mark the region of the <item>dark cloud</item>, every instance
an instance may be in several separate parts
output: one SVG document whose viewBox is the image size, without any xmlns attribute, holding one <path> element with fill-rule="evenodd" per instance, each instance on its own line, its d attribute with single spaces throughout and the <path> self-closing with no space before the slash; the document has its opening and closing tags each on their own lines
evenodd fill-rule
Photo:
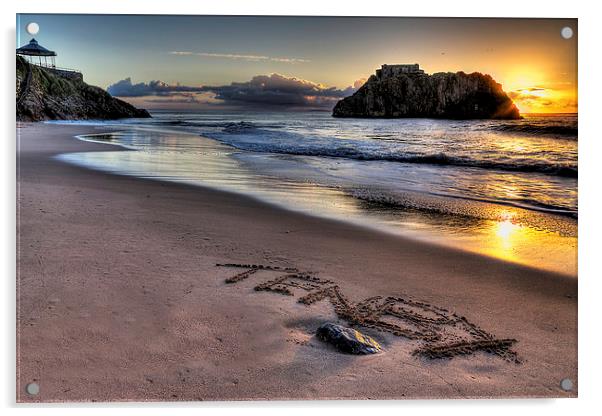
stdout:
<svg viewBox="0 0 602 416">
<path fill-rule="evenodd" d="M 106 90 L 112 95 L 118 97 L 137 97 L 157 95 L 164 96 L 176 93 L 182 93 L 201 92 L 206 91 L 202 87 L 186 86 L 178 85 L 180 84 L 172 85 L 168 84 L 162 81 L 151 81 L 148 83 L 142 83 L 133 84 L 129 77 L 112 84 Z"/>
<path fill-rule="evenodd" d="M 327 87 L 321 84 L 306 80 L 274 73 L 270 75 L 258 75 L 246 82 L 233 82 L 229 85 L 215 86 L 202 86 L 198 87 L 179 85 L 170 85 L 160 81 L 132 84 L 130 77 L 120 81 L 108 87 L 107 91 L 114 96 L 123 97 L 137 97 L 156 96 L 169 97 L 169 102 L 173 103 L 178 102 L 195 103 L 195 94 L 206 93 L 214 93 L 214 98 L 228 105 L 244 105 L 267 106 L 272 105 L 321 107 L 334 105 L 336 101 L 355 92 L 359 84 L 358 80 L 353 87 L 338 89 L 334 87 Z M 155 98 L 153 102 L 161 101 Z"/>
<path fill-rule="evenodd" d="M 191 104 L 195 103 L 202 104 L 207 104 L 208 102 L 207 97 L 204 96 L 207 94 L 197 93 L 178 93 L 160 96 L 156 98 L 145 99 L 145 101 L 150 103 L 161 104 L 165 103 L 168 104 Z"/>
<path fill-rule="evenodd" d="M 288 77 L 278 74 L 254 76 L 250 81 L 240 83 L 234 82 L 227 86 L 207 87 L 214 91 L 217 99 L 221 99 L 228 103 L 247 103 L 269 105 L 322 106 L 329 104 L 353 93 L 353 87 L 342 90 L 332 87 L 327 87 L 314 82 L 292 77 Z"/>
</svg>

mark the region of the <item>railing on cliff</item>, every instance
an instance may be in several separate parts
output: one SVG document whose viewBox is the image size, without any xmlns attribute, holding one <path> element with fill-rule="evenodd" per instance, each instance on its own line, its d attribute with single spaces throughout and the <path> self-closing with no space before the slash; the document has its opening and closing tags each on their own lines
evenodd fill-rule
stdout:
<svg viewBox="0 0 602 416">
<path fill-rule="evenodd" d="M 33 62 L 29 62 L 28 61 L 29 65 L 33 65 L 42 69 L 47 70 L 61 76 L 72 79 L 77 78 L 83 80 L 83 75 L 81 71 L 77 69 L 63 67 L 59 67 L 51 65 L 47 65 L 43 63 L 42 64 Z"/>
<path fill-rule="evenodd" d="M 83 75 L 80 71 L 72 69 L 56 67 L 52 68 L 48 67 L 47 70 L 59 76 L 70 79 L 78 79 L 83 81 Z"/>
</svg>

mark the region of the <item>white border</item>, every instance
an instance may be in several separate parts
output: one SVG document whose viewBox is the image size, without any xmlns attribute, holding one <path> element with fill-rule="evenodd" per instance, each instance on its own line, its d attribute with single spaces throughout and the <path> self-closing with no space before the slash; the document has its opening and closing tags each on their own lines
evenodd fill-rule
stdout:
<svg viewBox="0 0 602 416">
<path fill-rule="evenodd" d="M 3 283 L 2 355 L 4 365 L 0 379 L 3 404 L 11 414 L 19 408 L 25 415 L 34 412 L 36 407 L 15 405 L 15 283 L 15 178 L 14 81 L 15 13 L 30 13 L 209 14 L 322 15 L 516 17 L 579 17 L 579 168 L 580 172 L 579 191 L 579 319 L 579 399 L 491 401 L 483 400 L 459 401 L 351 402 L 270 402 L 260 403 L 238 402 L 187 404 L 71 405 L 66 409 L 47 405 L 43 414 L 81 414 L 84 406 L 86 414 L 121 413 L 126 414 L 163 415 L 174 410 L 186 414 L 205 412 L 233 413 L 243 411 L 249 415 L 313 413 L 366 412 L 473 414 L 503 415 L 508 412 L 539 411 L 552 415 L 593 411 L 597 404 L 599 411 L 601 369 L 599 353 L 601 343 L 600 324 L 597 320 L 602 275 L 598 260 L 601 251 L 597 241 L 602 234 L 599 217 L 602 207 L 600 192 L 602 141 L 600 107 L 602 67 L 598 42 L 602 39 L 600 14 L 595 2 L 506 0 L 498 2 L 472 1 L 393 1 L 381 0 L 374 2 L 350 0 L 325 1 L 307 0 L 288 3 L 274 0 L 226 0 L 209 2 L 185 0 L 150 1 L 146 0 L 112 0 L 76 2 L 68 0 L 21 0 L 9 3 L 5 0 L 2 4 L 3 54 L 1 98 L 6 105 L 2 106 L 1 168 L 4 194 L 0 218 L 4 246 L 0 253 L 0 264 L 4 266 Z"/>
<path fill-rule="evenodd" d="M 262 15 L 320 15 L 343 16 L 437 16 L 448 17 L 452 16 L 467 17 L 557 17 L 565 18 L 578 17 L 583 7 L 575 3 L 553 0 L 539 2 L 533 1 L 507 0 L 497 5 L 489 4 L 476 0 L 454 1 L 405 2 L 386 0 L 375 2 L 352 0 L 310 0 L 291 2 L 272 0 L 223 0 L 219 2 L 194 2 L 183 0 L 168 0 L 152 2 L 141 0 L 130 0 L 126 2 L 115 0 L 76 2 L 65 0 L 55 0 L 50 3 L 42 0 L 31 0 L 17 4 L 20 13 L 106 13 L 129 14 L 207 14 Z"/>
</svg>

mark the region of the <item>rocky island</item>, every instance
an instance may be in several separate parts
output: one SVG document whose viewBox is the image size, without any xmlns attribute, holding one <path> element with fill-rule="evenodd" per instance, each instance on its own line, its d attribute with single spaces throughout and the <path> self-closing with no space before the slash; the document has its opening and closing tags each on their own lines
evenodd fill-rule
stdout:
<svg viewBox="0 0 602 416">
<path fill-rule="evenodd" d="M 428 75 L 416 64 L 410 65 L 384 65 L 373 75 L 354 94 L 339 101 L 333 109 L 333 117 L 380 118 L 437 118 L 460 119 L 520 119 L 519 110 L 497 82 L 490 76 L 475 72 L 470 74 L 445 72 Z"/>
<path fill-rule="evenodd" d="M 144 118 L 151 117 L 146 110 L 136 108 L 128 103 L 113 97 L 107 92 L 101 88 L 89 85 L 83 81 L 80 73 L 47 68 L 28 63 L 22 56 L 16 56 L 16 115 L 17 121 L 34 121 L 62 119 L 101 119 Z"/>
</svg>

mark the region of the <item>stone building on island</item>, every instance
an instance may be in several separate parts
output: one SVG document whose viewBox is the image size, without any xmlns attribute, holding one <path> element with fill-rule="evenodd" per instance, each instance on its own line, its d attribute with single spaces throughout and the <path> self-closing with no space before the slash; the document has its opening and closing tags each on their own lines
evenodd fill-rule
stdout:
<svg viewBox="0 0 602 416">
<path fill-rule="evenodd" d="M 405 64 L 391 65 L 383 64 L 380 69 L 376 69 L 376 75 L 378 79 L 392 77 L 402 74 L 424 74 L 424 70 L 420 69 L 419 64 Z"/>
</svg>

